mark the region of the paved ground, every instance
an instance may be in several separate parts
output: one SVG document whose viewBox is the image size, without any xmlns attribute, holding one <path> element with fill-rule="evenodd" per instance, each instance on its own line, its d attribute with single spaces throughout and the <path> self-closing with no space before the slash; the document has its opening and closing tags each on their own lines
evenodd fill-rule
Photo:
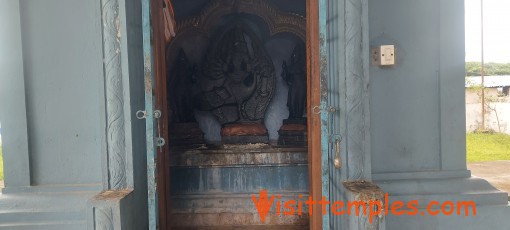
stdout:
<svg viewBox="0 0 510 230">
<path fill-rule="evenodd" d="M 510 195 L 510 161 L 495 161 L 493 162 L 489 162 L 469 163 L 467 167 L 471 171 L 472 175 L 483 178 L 490 182 L 494 186 L 501 190 L 508 192 Z"/>
</svg>

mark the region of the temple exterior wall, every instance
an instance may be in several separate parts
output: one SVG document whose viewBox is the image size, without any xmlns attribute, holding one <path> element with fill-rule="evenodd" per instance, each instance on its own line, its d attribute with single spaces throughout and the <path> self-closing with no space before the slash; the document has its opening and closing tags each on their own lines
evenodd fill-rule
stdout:
<svg viewBox="0 0 510 230">
<path fill-rule="evenodd" d="M 5 187 L 0 197 L 0 229 L 62 229 L 96 229 L 97 224 L 111 224 L 112 229 L 146 229 L 149 220 L 147 212 L 146 145 L 145 122 L 134 117 L 135 112 L 144 108 L 141 1 L 110 0 L 96 1 L 66 0 L 48 0 L 32 1 L 0 0 L 0 70 L 0 115 L 5 171 Z M 472 177 L 466 167 L 465 133 L 464 54 L 464 13 L 463 0 L 423 0 L 419 1 L 399 0 L 368 0 L 369 44 L 373 46 L 392 44 L 397 47 L 397 65 L 390 68 L 370 67 L 370 129 L 365 131 L 370 133 L 372 180 L 390 195 L 390 200 L 398 199 L 428 201 L 436 199 L 447 200 L 475 200 L 479 206 L 477 218 L 415 216 L 410 218 L 393 216 L 386 217 L 386 229 L 481 229 L 505 229 L 510 227 L 508 194 L 498 191 L 484 180 Z M 114 188 L 109 185 L 111 169 L 108 152 L 109 125 L 106 95 L 105 81 L 110 71 L 117 71 L 122 81 L 121 112 L 124 143 L 120 159 L 124 164 L 114 172 L 122 172 L 125 177 L 121 187 Z M 106 31 L 102 19 L 109 4 L 114 4 L 113 11 L 119 16 L 114 32 L 118 35 L 119 49 L 105 51 L 104 40 Z M 104 55 L 109 52 L 118 53 L 119 68 L 113 69 L 104 65 Z M 99 194 L 104 190 L 111 191 L 112 197 L 105 193 Z"/>
</svg>

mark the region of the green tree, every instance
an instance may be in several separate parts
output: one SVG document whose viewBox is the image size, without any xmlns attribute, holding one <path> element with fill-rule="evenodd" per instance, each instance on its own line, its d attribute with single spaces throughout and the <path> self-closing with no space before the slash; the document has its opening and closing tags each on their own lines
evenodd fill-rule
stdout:
<svg viewBox="0 0 510 230">
<path fill-rule="evenodd" d="M 488 76 L 495 75 L 510 75 L 510 63 L 486 63 L 484 67 L 484 75 Z M 466 76 L 480 76 L 481 74 L 481 63 L 479 62 L 466 62 L 465 69 L 466 67 Z"/>
</svg>

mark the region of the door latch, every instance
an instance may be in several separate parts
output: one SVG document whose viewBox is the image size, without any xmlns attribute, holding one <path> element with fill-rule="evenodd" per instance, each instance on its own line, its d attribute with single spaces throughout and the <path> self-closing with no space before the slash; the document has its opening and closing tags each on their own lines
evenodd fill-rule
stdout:
<svg viewBox="0 0 510 230">
<path fill-rule="evenodd" d="M 340 169 L 342 166 L 341 151 L 341 147 L 342 135 L 340 134 L 333 133 L 331 129 L 334 125 L 333 124 L 334 118 L 333 113 L 337 112 L 340 110 L 339 109 L 332 106 L 330 107 L 329 107 L 327 111 L 328 113 L 328 118 L 329 122 L 328 127 L 328 138 L 330 143 L 333 143 L 334 153 L 334 158 L 333 163 L 335 168 Z"/>
<path fill-rule="evenodd" d="M 160 151 L 163 151 L 162 147 L 164 146 L 166 142 L 164 138 L 163 138 L 161 134 L 160 119 L 162 115 L 162 112 L 159 110 L 155 110 L 153 114 L 154 117 L 156 121 L 157 127 L 157 136 L 155 139 L 155 144 L 158 148 L 159 146 Z"/>
<path fill-rule="evenodd" d="M 340 156 L 341 148 L 341 139 L 338 139 L 338 137 L 335 141 L 335 147 L 334 164 L 335 168 L 340 169 L 342 166 L 342 161 Z"/>
<path fill-rule="evenodd" d="M 161 135 L 160 119 L 162 116 L 162 112 L 159 110 L 154 110 L 153 115 L 154 118 L 156 122 L 157 127 L 157 136 L 154 138 L 155 146 L 160 148 L 160 151 L 162 151 L 162 147 L 166 144 L 166 141 Z M 136 115 L 137 119 L 145 119 L 149 116 L 148 115 L 147 111 L 143 110 L 140 110 L 136 112 Z"/>
</svg>

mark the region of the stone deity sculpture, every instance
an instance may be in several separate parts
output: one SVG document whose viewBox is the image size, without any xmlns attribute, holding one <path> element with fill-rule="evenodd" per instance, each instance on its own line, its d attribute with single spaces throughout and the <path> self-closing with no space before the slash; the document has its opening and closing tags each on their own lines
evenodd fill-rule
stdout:
<svg viewBox="0 0 510 230">
<path fill-rule="evenodd" d="M 307 87 L 307 82 L 306 75 L 307 77 L 306 66 L 306 52 L 304 44 L 299 44 L 295 46 L 295 47 L 291 56 L 290 66 L 284 61 L 282 65 L 282 72 L 281 77 L 285 80 L 289 87 L 287 104 L 289 111 L 289 119 L 303 119 L 304 112 L 306 107 Z"/>
<path fill-rule="evenodd" d="M 202 93 L 199 97 L 199 108 L 203 110 L 210 111 L 215 115 L 221 124 L 244 123 L 262 123 L 268 105 L 273 96 L 275 88 L 275 74 L 274 67 L 270 58 L 265 51 L 262 44 L 248 26 L 239 25 L 235 25 L 219 36 L 217 41 L 213 42 L 209 53 L 203 66 L 201 75 L 200 84 Z"/>
</svg>

